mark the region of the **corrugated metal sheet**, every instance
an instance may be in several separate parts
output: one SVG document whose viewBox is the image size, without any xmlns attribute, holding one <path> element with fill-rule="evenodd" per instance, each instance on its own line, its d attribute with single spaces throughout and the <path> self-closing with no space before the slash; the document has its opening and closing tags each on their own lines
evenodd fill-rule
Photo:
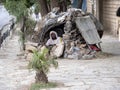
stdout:
<svg viewBox="0 0 120 90">
<path fill-rule="evenodd" d="M 86 17 L 77 17 L 76 22 L 76 24 L 83 37 L 88 44 L 97 44 L 101 42 L 100 39 L 99 35 L 98 34 L 97 30 L 92 20 L 89 16 L 84 16 Z"/>
</svg>

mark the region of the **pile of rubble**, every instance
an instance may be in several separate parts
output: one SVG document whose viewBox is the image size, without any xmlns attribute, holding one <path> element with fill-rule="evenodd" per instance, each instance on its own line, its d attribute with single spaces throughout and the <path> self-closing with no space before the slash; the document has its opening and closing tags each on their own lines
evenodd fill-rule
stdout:
<svg viewBox="0 0 120 90">
<path fill-rule="evenodd" d="M 101 42 L 100 38 L 102 37 L 103 33 L 103 27 L 99 21 L 91 14 L 87 13 L 85 13 L 79 9 L 71 8 L 67 10 L 67 12 L 58 13 L 59 9 L 56 9 L 49 13 L 43 20 L 44 24 L 42 22 L 42 28 L 37 32 L 40 32 L 38 36 L 39 44 L 41 46 L 45 45 L 48 39 L 50 38 L 49 35 L 50 32 L 53 31 L 57 32 L 58 36 L 62 38 L 64 42 L 64 47 L 63 51 L 64 51 L 62 55 L 64 58 L 77 59 L 90 59 L 94 57 L 96 52 L 101 50 L 100 44 Z"/>
<path fill-rule="evenodd" d="M 30 61 L 31 60 L 32 60 L 33 55 L 33 51 L 36 50 L 37 50 L 37 43 L 32 43 L 34 42 L 30 43 L 32 42 L 27 42 L 25 45 L 25 56 L 26 60 Z"/>
</svg>

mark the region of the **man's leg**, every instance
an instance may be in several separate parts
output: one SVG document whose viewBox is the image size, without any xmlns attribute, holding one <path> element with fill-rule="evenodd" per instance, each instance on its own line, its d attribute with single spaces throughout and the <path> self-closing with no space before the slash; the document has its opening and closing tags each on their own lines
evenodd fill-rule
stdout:
<svg viewBox="0 0 120 90">
<path fill-rule="evenodd" d="M 119 42 L 120 40 L 120 17 L 118 20 L 118 28 L 119 38 Z"/>
</svg>

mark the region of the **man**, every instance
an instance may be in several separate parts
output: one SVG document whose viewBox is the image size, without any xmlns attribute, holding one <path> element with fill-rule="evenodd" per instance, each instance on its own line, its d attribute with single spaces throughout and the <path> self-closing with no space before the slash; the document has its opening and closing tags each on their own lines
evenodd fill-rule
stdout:
<svg viewBox="0 0 120 90">
<path fill-rule="evenodd" d="M 52 46 L 52 49 L 50 49 L 50 55 L 54 56 L 59 57 L 63 54 L 64 47 L 64 43 L 61 37 L 58 37 L 57 33 L 55 31 L 51 31 L 50 34 L 50 40 L 49 38 L 46 44 L 47 47 Z"/>
<path fill-rule="evenodd" d="M 119 33 L 119 42 L 120 40 L 120 7 L 119 7 L 116 13 L 117 19 L 117 23 L 118 25 L 117 29 L 117 33 Z"/>
<path fill-rule="evenodd" d="M 116 14 L 119 18 L 120 16 L 120 7 L 119 7 Z"/>
</svg>

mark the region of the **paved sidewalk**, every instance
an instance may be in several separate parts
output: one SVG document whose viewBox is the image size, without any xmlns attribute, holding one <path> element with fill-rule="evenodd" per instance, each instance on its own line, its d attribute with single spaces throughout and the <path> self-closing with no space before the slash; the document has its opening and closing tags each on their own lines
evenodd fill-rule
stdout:
<svg viewBox="0 0 120 90">
<path fill-rule="evenodd" d="M 93 60 L 59 60 L 59 68 L 56 70 L 52 69 L 50 74 L 48 75 L 49 77 L 49 81 L 53 81 L 60 82 L 64 84 L 64 87 L 59 88 L 55 89 L 49 89 L 52 90 L 120 90 L 120 60 L 115 57 L 111 58 L 102 60 L 101 59 Z"/>
<path fill-rule="evenodd" d="M 91 60 L 68 60 L 64 59 L 62 60 L 58 60 L 59 62 L 59 68 L 56 70 L 52 69 L 50 74 L 47 76 L 49 76 L 49 80 L 52 81 L 60 82 L 64 84 L 64 87 L 52 89 L 49 90 L 120 90 L 120 43 L 117 39 L 116 37 L 112 37 L 112 36 L 105 35 L 102 39 L 102 43 L 101 45 L 103 52 L 109 53 L 114 55 L 113 56 L 102 58 Z"/>
<path fill-rule="evenodd" d="M 14 36 L 10 41 L 9 39 L 8 44 L 5 45 L 4 48 L 0 49 L 0 90 L 25 90 L 25 88 L 23 89 L 18 89 L 20 88 L 28 86 L 31 82 L 35 82 L 31 80 L 34 80 L 34 76 L 33 72 L 29 72 L 27 68 L 27 66 L 28 62 L 21 57 L 21 58 L 17 56 L 21 53 L 20 50 L 19 44 L 18 42 L 18 38 L 19 40 L 18 36 Z M 26 90 L 28 90 L 27 88 Z"/>
<path fill-rule="evenodd" d="M 57 88 L 45 89 L 48 90 L 120 90 L 120 44 L 117 40 L 116 38 L 109 36 L 104 36 L 102 40 L 103 42 L 101 45 L 104 52 L 115 54 L 115 55 L 110 57 L 102 58 L 91 60 L 72 60 L 60 59 L 58 60 L 59 64 L 59 65 L 58 69 L 51 68 L 50 72 L 48 75 L 49 81 L 52 82 L 62 83 L 64 85 Z M 11 40 L 9 41 L 8 46 L 7 44 L 4 50 L 0 50 L 0 90 L 28 90 L 29 85 L 33 82 L 34 82 L 34 78 L 35 74 L 34 72 L 29 72 L 27 68 L 28 61 L 24 60 L 22 57 L 18 57 L 19 52 L 20 53 L 18 41 L 18 37 L 16 36 Z"/>
<path fill-rule="evenodd" d="M 112 53 L 110 54 L 120 55 L 120 42 L 117 37 L 115 37 L 108 35 L 104 35 L 102 39 L 101 47 L 102 47 L 103 52 Z"/>
</svg>

